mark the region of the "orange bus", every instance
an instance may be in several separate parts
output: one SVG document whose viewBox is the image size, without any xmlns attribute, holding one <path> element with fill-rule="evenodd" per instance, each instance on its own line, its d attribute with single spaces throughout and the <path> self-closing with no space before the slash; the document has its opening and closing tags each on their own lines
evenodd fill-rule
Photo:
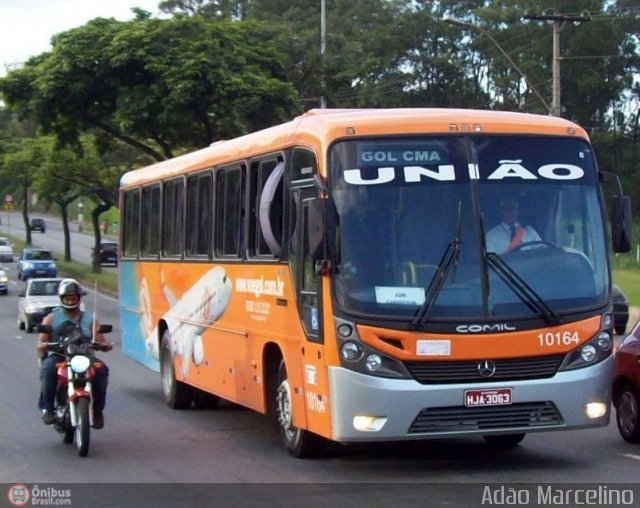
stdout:
<svg viewBox="0 0 640 508">
<path fill-rule="evenodd" d="M 171 408 L 214 405 L 222 398 L 274 417 L 288 453 L 299 457 L 318 452 L 327 439 L 347 443 L 481 435 L 489 444 L 516 446 L 527 433 L 604 426 L 609 420 L 613 333 L 609 249 L 621 252 L 630 249 L 630 201 L 620 191 L 612 199 L 610 243 L 601 181 L 617 178 L 599 170 L 586 132 L 577 125 L 559 118 L 515 113 L 441 109 L 313 110 L 287 123 L 126 173 L 121 180 L 120 302 L 123 352 L 159 373 L 165 400 Z"/>
</svg>

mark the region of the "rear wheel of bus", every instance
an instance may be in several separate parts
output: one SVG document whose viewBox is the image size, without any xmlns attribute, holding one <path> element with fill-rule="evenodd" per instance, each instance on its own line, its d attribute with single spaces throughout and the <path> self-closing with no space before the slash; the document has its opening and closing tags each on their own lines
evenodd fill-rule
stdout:
<svg viewBox="0 0 640 508">
<path fill-rule="evenodd" d="M 324 439 L 308 431 L 298 428 L 293 425 L 293 414 L 291 390 L 284 361 L 281 361 L 278 370 L 277 381 L 276 412 L 279 431 L 285 447 L 290 455 L 299 458 L 312 456 L 321 452 L 325 443 Z"/>
<path fill-rule="evenodd" d="M 176 379 L 175 372 L 175 367 L 170 345 L 170 334 L 166 330 L 163 335 L 161 343 L 160 364 L 160 372 L 163 392 L 166 404 L 173 409 L 185 409 L 190 407 L 193 396 L 193 388 Z"/>
</svg>

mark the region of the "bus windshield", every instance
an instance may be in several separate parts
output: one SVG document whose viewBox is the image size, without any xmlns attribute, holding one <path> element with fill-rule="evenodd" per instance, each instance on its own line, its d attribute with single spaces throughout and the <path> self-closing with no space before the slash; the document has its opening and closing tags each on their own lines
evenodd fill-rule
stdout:
<svg viewBox="0 0 640 508">
<path fill-rule="evenodd" d="M 610 285 L 606 251 L 605 228 L 594 159 L 590 145 L 582 139 L 538 136 L 473 134 L 346 140 L 335 143 L 330 149 L 330 186 L 337 213 L 337 246 L 333 292 L 337 305 L 346 313 L 412 321 L 420 313 L 426 321 L 481 320 L 547 318 L 578 312 L 604 304 Z"/>
</svg>

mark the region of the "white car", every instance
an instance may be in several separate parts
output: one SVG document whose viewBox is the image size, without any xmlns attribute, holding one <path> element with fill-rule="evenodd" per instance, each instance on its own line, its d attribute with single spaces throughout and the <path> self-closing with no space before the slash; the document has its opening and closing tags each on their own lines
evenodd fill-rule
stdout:
<svg viewBox="0 0 640 508">
<path fill-rule="evenodd" d="M 41 322 L 44 317 L 60 304 L 58 293 L 58 287 L 63 278 L 40 278 L 38 279 L 30 279 L 26 281 L 24 290 L 19 293 L 18 304 L 18 325 L 19 329 L 26 329 L 27 333 L 31 333 Z"/>
<path fill-rule="evenodd" d="M 8 292 L 8 278 L 7 271 L 4 267 L 0 267 L 0 294 L 2 294 L 6 295 Z"/>
<path fill-rule="evenodd" d="M 6 237 L 0 237 L 0 261 L 5 262 L 13 262 L 13 246 L 10 242 Z"/>
</svg>

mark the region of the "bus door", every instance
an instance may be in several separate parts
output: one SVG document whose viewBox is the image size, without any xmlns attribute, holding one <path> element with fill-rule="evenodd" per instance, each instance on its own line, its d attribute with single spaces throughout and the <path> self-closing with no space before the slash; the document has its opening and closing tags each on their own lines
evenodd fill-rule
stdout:
<svg viewBox="0 0 640 508">
<path fill-rule="evenodd" d="M 294 425 L 304 427 L 313 432 L 327 436 L 330 436 L 330 421 L 328 397 L 328 384 L 325 363 L 322 297 L 322 276 L 316 272 L 314 260 L 310 257 L 308 237 L 309 201 L 318 196 L 318 190 L 309 179 L 308 173 L 304 182 L 292 182 L 291 232 L 292 232 L 289 258 L 296 296 L 297 307 L 304 332 L 304 336 L 299 345 L 300 350 L 297 357 L 301 358 L 300 367 L 303 384 L 305 413 L 301 413 L 301 407 L 294 407 Z M 303 417 L 306 412 L 306 426 L 298 419 Z M 295 165 L 296 159 L 294 151 L 294 166 L 293 175 L 296 175 Z"/>
</svg>

